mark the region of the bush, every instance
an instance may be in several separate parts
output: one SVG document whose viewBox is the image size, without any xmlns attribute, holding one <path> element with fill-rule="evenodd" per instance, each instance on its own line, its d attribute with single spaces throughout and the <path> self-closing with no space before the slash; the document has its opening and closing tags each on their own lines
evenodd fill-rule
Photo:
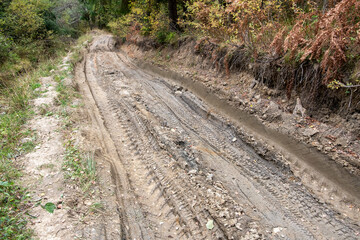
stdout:
<svg viewBox="0 0 360 240">
<path fill-rule="evenodd" d="M 47 34 L 44 18 L 43 20 L 42 16 L 43 12 L 44 12 L 50 8 L 51 4 L 49 0 L 35 1 L 37 0 L 13 0 L 10 4 L 6 11 L 5 21 L 3 21 L 3 28 L 8 36 L 10 36 L 17 41 L 24 39 L 41 39 L 46 38 Z"/>
<path fill-rule="evenodd" d="M 4 36 L 4 35 L 0 33 L 0 68 L 5 61 L 6 60 L 10 57 L 10 52 L 13 46 L 13 42 L 8 38 Z"/>
<path fill-rule="evenodd" d="M 319 61 L 322 72 L 324 76 L 323 83 L 327 84 L 335 79 L 339 79 L 343 78 L 341 68 L 350 63 L 360 54 L 359 43 L 360 45 L 360 2 L 356 0 L 342 0 L 334 7 L 323 14 L 319 11 L 315 11 L 310 13 L 299 16 L 291 31 L 286 34 L 282 30 L 273 41 L 272 46 L 278 54 L 288 53 L 291 59 L 296 59 L 300 62 L 307 60 Z"/>
</svg>

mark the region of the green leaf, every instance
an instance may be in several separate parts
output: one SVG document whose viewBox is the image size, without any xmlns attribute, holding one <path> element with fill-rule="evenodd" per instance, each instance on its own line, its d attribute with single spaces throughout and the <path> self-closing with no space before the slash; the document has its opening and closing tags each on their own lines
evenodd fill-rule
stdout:
<svg viewBox="0 0 360 240">
<path fill-rule="evenodd" d="M 207 229 L 212 230 L 214 227 L 214 221 L 212 220 L 208 220 L 207 224 L 206 225 Z"/>
<path fill-rule="evenodd" d="M 10 182 L 10 183 L 6 181 L 5 182 L 1 181 L 0 182 L 0 186 L 8 187 L 14 184 L 12 183 L 14 182 Z"/>
<path fill-rule="evenodd" d="M 53 213 L 56 207 L 54 203 L 50 202 L 47 203 L 43 206 L 41 207 L 46 210 L 50 213 Z"/>
</svg>

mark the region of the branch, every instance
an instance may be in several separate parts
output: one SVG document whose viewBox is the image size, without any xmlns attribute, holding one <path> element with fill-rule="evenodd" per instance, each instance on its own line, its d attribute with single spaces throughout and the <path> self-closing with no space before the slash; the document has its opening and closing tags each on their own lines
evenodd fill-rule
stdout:
<svg viewBox="0 0 360 240">
<path fill-rule="evenodd" d="M 360 85 L 346 85 L 342 83 L 338 83 L 341 87 L 348 88 L 353 88 L 360 87 Z"/>
</svg>

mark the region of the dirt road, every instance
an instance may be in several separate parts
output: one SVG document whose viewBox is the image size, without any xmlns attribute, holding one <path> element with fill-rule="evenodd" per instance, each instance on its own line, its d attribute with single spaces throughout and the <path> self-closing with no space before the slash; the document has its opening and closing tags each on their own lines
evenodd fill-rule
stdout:
<svg viewBox="0 0 360 240">
<path fill-rule="evenodd" d="M 102 35 L 95 38 L 84 60 L 77 70 L 77 82 L 81 91 L 85 97 L 86 105 L 100 135 L 103 151 L 112 167 L 112 175 L 116 189 L 119 218 L 118 235 L 109 230 L 105 239 L 347 239 L 359 239 L 360 228 L 355 222 L 336 213 L 326 204 L 319 201 L 287 168 L 281 167 L 258 156 L 253 149 L 242 141 L 229 121 L 213 112 L 207 105 L 190 92 L 167 79 L 160 78 L 135 66 L 125 55 L 115 51 L 115 41 L 110 35 Z"/>
</svg>

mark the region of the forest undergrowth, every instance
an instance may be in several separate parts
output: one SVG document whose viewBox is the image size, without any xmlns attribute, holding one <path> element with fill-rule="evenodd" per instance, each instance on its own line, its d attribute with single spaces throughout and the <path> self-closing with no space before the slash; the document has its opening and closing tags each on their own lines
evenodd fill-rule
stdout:
<svg viewBox="0 0 360 240">
<path fill-rule="evenodd" d="M 221 0 L 217 1 L 201 0 L 177 1 L 177 21 L 175 27 L 170 15 L 170 1 L 134 0 L 129 2 L 129 13 L 117 18 L 112 16 L 108 20 L 107 27 L 124 41 L 136 39 L 135 43 L 141 46 L 157 48 L 168 46 L 180 48 L 185 39 L 191 38 L 197 42 L 194 52 L 212 60 L 217 70 L 229 73 L 243 71 L 251 72 L 258 81 L 270 87 L 280 89 L 290 98 L 294 95 L 300 96 L 307 107 L 316 108 L 320 105 L 329 107 L 332 111 L 339 113 L 351 113 L 360 111 L 360 1 L 354 0 L 311 1 L 293 0 L 252 0 L 248 1 L 238 0 Z M 146 38 L 133 38 L 134 35 L 141 35 Z"/>
</svg>

